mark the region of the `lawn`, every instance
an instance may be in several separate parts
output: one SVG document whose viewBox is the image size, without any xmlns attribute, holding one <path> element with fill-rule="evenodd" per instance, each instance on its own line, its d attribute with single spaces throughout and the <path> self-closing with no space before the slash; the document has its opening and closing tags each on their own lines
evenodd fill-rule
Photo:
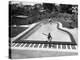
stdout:
<svg viewBox="0 0 80 60">
<path fill-rule="evenodd" d="M 23 31 L 27 29 L 29 27 L 9 27 L 9 37 L 11 38 L 16 36 L 22 32 Z"/>
</svg>

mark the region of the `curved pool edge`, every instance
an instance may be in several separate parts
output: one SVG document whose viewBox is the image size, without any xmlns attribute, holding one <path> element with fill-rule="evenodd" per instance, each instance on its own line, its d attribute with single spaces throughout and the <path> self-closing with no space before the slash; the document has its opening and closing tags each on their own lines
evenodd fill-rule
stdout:
<svg viewBox="0 0 80 60">
<path fill-rule="evenodd" d="M 77 45 L 77 44 L 73 36 L 68 30 L 64 29 L 63 28 L 61 23 L 59 22 L 57 22 L 57 28 L 60 30 L 65 32 L 69 35 L 72 42 L 71 41 L 71 45 Z"/>
</svg>

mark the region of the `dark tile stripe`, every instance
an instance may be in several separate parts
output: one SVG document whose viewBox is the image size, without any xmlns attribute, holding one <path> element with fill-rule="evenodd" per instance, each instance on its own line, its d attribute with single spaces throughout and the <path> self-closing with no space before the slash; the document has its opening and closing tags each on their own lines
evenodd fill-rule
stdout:
<svg viewBox="0 0 80 60">
<path fill-rule="evenodd" d="M 34 44 L 31 44 L 30 47 L 33 47 Z"/>
<path fill-rule="evenodd" d="M 34 47 L 35 48 L 37 48 L 39 44 L 35 44 Z"/>
<path fill-rule="evenodd" d="M 11 46 L 13 47 L 17 44 L 16 43 Z"/>
<path fill-rule="evenodd" d="M 40 44 L 39 48 L 41 48 L 43 44 Z"/>
<path fill-rule="evenodd" d="M 62 49 L 66 49 L 66 45 L 62 45 Z"/>
<path fill-rule="evenodd" d="M 24 46 L 27 47 L 31 44 L 29 43 L 28 43 Z"/>
<path fill-rule="evenodd" d="M 48 48 L 51 48 L 52 46 L 52 44 L 48 44 Z"/>
<path fill-rule="evenodd" d="M 58 49 L 61 49 L 61 45 L 58 45 Z"/>
<path fill-rule="evenodd" d="M 15 47 L 19 47 L 21 44 L 22 43 L 18 43 Z"/>
<path fill-rule="evenodd" d="M 52 45 L 53 48 L 57 48 L 57 45 L 53 44 Z"/>
<path fill-rule="evenodd" d="M 47 48 L 48 46 L 48 44 L 44 44 L 43 48 Z"/>
<path fill-rule="evenodd" d="M 22 47 L 26 44 L 24 42 L 20 47 Z"/>
<path fill-rule="evenodd" d="M 73 49 L 76 49 L 75 45 L 71 45 L 72 50 Z"/>
<path fill-rule="evenodd" d="M 67 45 L 67 48 L 70 49 L 70 45 Z"/>
</svg>

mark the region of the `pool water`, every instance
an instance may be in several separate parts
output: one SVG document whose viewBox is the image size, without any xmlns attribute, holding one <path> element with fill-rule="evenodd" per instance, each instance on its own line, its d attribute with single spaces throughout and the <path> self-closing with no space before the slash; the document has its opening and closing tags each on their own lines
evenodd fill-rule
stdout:
<svg viewBox="0 0 80 60">
<path fill-rule="evenodd" d="M 33 33 L 28 37 L 27 38 L 27 34 L 21 39 L 26 40 L 39 41 L 47 41 L 48 40 L 47 37 L 48 33 L 50 33 L 52 37 L 52 41 L 56 41 L 59 42 L 57 41 L 62 42 L 71 42 L 70 37 L 66 32 L 62 31 L 57 29 L 57 23 L 56 22 L 52 23 L 45 23 L 47 24 L 41 23 L 41 27 Z"/>
</svg>

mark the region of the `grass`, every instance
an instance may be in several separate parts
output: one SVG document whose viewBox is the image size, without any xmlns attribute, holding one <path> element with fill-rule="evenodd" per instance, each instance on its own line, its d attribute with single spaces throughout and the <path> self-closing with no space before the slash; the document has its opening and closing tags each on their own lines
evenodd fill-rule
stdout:
<svg viewBox="0 0 80 60">
<path fill-rule="evenodd" d="M 16 36 L 29 27 L 9 27 L 9 37 L 11 38 Z"/>
</svg>

